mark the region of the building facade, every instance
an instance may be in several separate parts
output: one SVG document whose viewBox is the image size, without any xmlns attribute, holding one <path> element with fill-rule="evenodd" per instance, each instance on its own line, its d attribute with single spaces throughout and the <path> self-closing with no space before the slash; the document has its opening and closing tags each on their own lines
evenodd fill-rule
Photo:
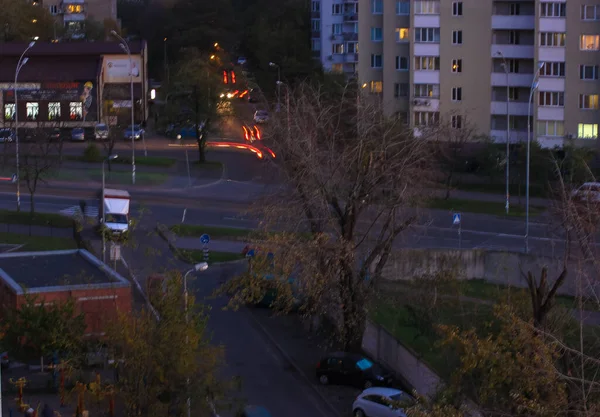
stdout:
<svg viewBox="0 0 600 417">
<path fill-rule="evenodd" d="M 130 64 L 128 55 L 115 42 L 98 42 L 46 43 L 38 42 L 26 52 L 27 61 L 19 72 L 16 88 L 17 98 L 15 103 L 15 74 L 19 58 L 28 45 L 19 43 L 0 44 L 0 104 L 4 114 L 0 126 L 13 127 L 17 114 L 19 127 L 91 127 L 100 122 L 114 125 L 118 123 L 129 124 L 131 111 Z M 133 83 L 133 98 L 136 122 L 144 122 L 148 117 L 147 95 L 148 89 L 146 44 L 142 41 L 130 42 Z"/>
<path fill-rule="evenodd" d="M 360 82 L 366 91 L 380 97 L 388 114 L 404 118 L 417 130 L 443 119 L 458 129 L 468 125 L 500 142 L 510 141 L 516 143 L 527 139 L 528 125 L 533 136 L 545 147 L 561 146 L 570 140 L 582 145 L 595 145 L 600 121 L 598 68 L 600 64 L 600 4 L 589 0 L 510 0 L 461 0 L 365 0 L 359 9 L 358 34 L 359 59 L 357 68 Z"/>
</svg>

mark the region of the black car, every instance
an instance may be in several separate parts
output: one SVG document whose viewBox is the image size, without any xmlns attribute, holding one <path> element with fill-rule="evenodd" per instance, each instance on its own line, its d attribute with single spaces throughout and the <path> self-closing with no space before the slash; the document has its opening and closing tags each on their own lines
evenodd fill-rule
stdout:
<svg viewBox="0 0 600 417">
<path fill-rule="evenodd" d="M 317 364 L 316 375 L 322 385 L 328 384 L 349 385 L 364 388 L 368 388 L 374 386 L 391 386 L 393 383 L 393 377 L 391 373 L 386 371 L 380 366 L 369 359 L 361 355 L 343 352 L 335 352 L 327 355 Z"/>
<path fill-rule="evenodd" d="M 62 139 L 63 135 L 63 134 L 60 128 L 55 128 L 48 131 L 48 136 L 50 140 L 58 141 Z"/>
</svg>

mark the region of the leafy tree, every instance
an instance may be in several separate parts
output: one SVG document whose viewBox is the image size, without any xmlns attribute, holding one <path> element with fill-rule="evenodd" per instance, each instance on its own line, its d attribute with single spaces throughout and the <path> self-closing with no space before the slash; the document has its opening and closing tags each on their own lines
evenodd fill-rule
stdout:
<svg viewBox="0 0 600 417">
<path fill-rule="evenodd" d="M 4 311 L 3 325 L 4 329 L 3 345 L 16 360 L 25 362 L 42 358 L 50 356 L 57 353 L 64 359 L 75 359 L 82 353 L 84 345 L 83 339 L 86 327 L 85 319 L 83 313 L 77 313 L 75 299 L 70 299 L 63 303 L 47 303 L 37 295 L 25 294 L 23 303 L 16 309 L 8 309 Z"/>
<path fill-rule="evenodd" d="M 193 297 L 188 298 L 186 306 L 183 294 L 182 279 L 178 272 L 167 275 L 166 291 L 162 297 L 153 297 L 159 318 L 151 311 L 145 309 L 132 314 L 122 315 L 107 332 L 107 344 L 114 351 L 115 357 L 121 364 L 116 388 L 125 403 L 128 416 L 166 416 L 169 409 L 183 411 L 187 398 L 191 398 L 194 415 L 205 413 L 210 407 L 206 401 L 207 393 L 218 396 L 225 385 L 219 378 L 218 371 L 223 359 L 222 348 L 210 344 L 206 328 L 208 316 L 204 307 L 195 304 Z"/>
<path fill-rule="evenodd" d="M 378 101 L 366 96 L 357 96 L 351 86 L 336 100 L 323 98 L 318 89 L 303 85 L 291 94 L 289 108 L 270 122 L 271 139 L 277 159 L 277 169 L 285 186 L 279 194 L 261 202 L 257 208 L 267 230 L 285 227 L 288 233 L 266 234 L 266 241 L 260 244 L 264 252 L 274 252 L 275 272 L 267 262 L 264 268 L 256 268 L 228 285 L 227 291 L 234 294 L 231 305 L 248 300 L 252 292 L 247 288 L 260 288 L 268 274 L 272 277 L 270 285 L 277 285 L 275 305 L 287 294 L 295 294 L 294 299 L 301 301 L 303 314 L 328 319 L 334 326 L 333 341 L 345 349 L 358 349 L 362 340 L 368 304 L 397 237 L 417 221 L 411 206 L 418 205 L 426 195 L 427 180 L 432 171 L 429 167 L 431 160 L 423 138 L 416 139 L 400 120 L 385 117 Z M 294 306 L 288 305 L 278 310 L 288 310 Z M 311 237 L 305 238 L 307 229 Z"/>
<path fill-rule="evenodd" d="M 3 42 L 30 41 L 33 37 L 38 36 L 40 41 L 49 41 L 53 39 L 54 31 L 54 19 L 47 8 L 35 6 L 31 2 L 23 1 L 0 0 L 0 10 L 3 10 L 0 14 L 0 31 L 2 31 L 0 38 Z"/>
</svg>

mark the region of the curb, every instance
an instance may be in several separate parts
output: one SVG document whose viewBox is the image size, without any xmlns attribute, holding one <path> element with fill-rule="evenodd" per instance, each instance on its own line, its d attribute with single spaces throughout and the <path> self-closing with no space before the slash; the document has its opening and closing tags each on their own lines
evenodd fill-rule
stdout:
<svg viewBox="0 0 600 417">
<path fill-rule="evenodd" d="M 252 321 L 261 332 L 265 335 L 268 340 L 277 350 L 283 357 L 296 371 L 304 380 L 304 381 L 327 407 L 336 417 L 341 417 L 341 415 L 337 409 L 333 407 L 325 395 L 317 389 L 299 365 L 292 359 L 275 339 L 271 335 L 264 325 L 255 317 L 253 312 L 249 309 L 248 310 Z"/>
</svg>

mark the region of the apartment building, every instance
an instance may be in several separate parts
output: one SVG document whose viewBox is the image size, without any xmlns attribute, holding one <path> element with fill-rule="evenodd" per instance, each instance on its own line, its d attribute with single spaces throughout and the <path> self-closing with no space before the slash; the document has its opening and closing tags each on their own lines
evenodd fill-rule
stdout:
<svg viewBox="0 0 600 417">
<path fill-rule="evenodd" d="M 352 75 L 356 72 L 356 66 L 358 62 L 358 0 L 312 0 L 311 7 L 312 49 L 315 57 L 319 59 L 323 66 L 324 70 L 343 74 Z"/>
<path fill-rule="evenodd" d="M 498 142 L 509 140 L 514 143 L 527 140 L 528 124 L 532 135 L 545 147 L 562 146 L 567 140 L 595 147 L 600 120 L 598 71 L 600 63 L 600 3 L 596 0 L 510 0 L 415 0 L 365 0 L 359 11 L 358 45 L 359 49 L 358 76 L 363 88 L 369 93 L 380 96 L 388 113 L 404 118 L 417 130 L 443 119 L 459 130 L 469 124 Z"/>
<path fill-rule="evenodd" d="M 101 23 L 108 19 L 117 22 L 117 0 L 33 0 L 32 4 L 47 8 L 52 15 L 55 16 L 56 24 L 66 30 L 66 35 L 74 38 L 83 37 L 84 29 L 84 23 L 86 19 L 93 19 Z"/>
</svg>

